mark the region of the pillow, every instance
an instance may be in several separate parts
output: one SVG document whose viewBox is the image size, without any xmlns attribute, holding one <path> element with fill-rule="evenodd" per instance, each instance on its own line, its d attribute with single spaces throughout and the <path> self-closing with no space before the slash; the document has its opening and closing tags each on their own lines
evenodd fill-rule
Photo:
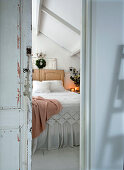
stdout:
<svg viewBox="0 0 124 170">
<path fill-rule="evenodd" d="M 46 81 L 46 82 L 49 82 L 50 83 L 50 90 L 51 92 L 64 92 L 65 90 L 63 86 L 63 82 L 61 80 L 49 80 L 49 81 Z M 44 82 L 45 82 L 45 81 Z"/>
<path fill-rule="evenodd" d="M 48 82 L 42 81 L 44 82 L 37 81 L 33 81 L 33 92 L 36 93 L 50 93 L 50 83 Z"/>
</svg>

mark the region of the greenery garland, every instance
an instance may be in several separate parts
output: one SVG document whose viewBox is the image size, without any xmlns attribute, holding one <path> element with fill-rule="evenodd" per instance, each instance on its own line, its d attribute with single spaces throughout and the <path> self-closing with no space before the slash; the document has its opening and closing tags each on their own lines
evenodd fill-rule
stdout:
<svg viewBox="0 0 124 170">
<path fill-rule="evenodd" d="M 46 61 L 43 59 L 40 59 L 36 60 L 36 66 L 40 69 L 44 68 L 46 65 Z"/>
</svg>

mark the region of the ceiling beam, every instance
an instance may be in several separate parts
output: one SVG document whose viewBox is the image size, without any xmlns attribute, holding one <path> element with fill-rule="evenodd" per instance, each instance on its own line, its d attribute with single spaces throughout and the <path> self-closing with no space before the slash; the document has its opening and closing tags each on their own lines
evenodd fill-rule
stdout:
<svg viewBox="0 0 124 170">
<path fill-rule="evenodd" d="M 43 0 L 37 0 L 36 4 L 37 2 L 37 6 L 36 10 L 37 8 L 36 13 L 36 34 L 38 35 L 40 32 L 40 21 L 41 23 L 40 19 L 41 21 L 41 16 L 40 12 L 42 7 Z"/>
<path fill-rule="evenodd" d="M 76 50 L 69 56 L 72 57 L 78 54 L 79 52 L 80 54 L 80 49 Z"/>
<path fill-rule="evenodd" d="M 80 30 L 75 27 L 66 21 L 62 18 L 57 15 L 53 12 L 44 6 L 43 5 L 41 11 L 49 15 L 54 18 L 58 21 L 62 23 L 63 24 L 76 33 L 80 35 Z"/>
</svg>

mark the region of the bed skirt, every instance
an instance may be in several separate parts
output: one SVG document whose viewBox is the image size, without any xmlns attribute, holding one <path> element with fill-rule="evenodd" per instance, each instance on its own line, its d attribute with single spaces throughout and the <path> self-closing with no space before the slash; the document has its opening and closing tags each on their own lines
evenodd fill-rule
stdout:
<svg viewBox="0 0 124 170">
<path fill-rule="evenodd" d="M 71 110 L 70 112 L 70 107 L 67 107 L 62 110 L 58 115 L 54 115 L 53 117 L 49 119 L 46 125 L 46 129 L 41 133 L 39 137 L 36 138 L 32 140 L 33 153 L 38 149 L 47 150 L 45 149 L 49 150 L 58 149 L 64 147 L 70 147 L 79 146 L 80 144 L 80 109 L 79 105 L 77 106 L 72 106 Z"/>
</svg>

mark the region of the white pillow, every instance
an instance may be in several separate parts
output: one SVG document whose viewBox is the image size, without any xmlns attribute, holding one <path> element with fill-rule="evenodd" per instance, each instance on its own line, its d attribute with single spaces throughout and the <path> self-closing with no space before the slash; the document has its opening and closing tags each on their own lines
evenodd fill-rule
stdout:
<svg viewBox="0 0 124 170">
<path fill-rule="evenodd" d="M 46 82 L 50 83 L 50 90 L 51 92 L 64 92 L 65 90 L 63 86 L 63 82 L 61 80 L 49 80 L 49 81 L 46 81 Z M 44 82 L 45 82 L 45 81 Z"/>
<path fill-rule="evenodd" d="M 36 93 L 50 93 L 50 83 L 48 82 L 42 81 L 44 82 L 37 81 L 33 81 L 33 92 Z"/>
</svg>

